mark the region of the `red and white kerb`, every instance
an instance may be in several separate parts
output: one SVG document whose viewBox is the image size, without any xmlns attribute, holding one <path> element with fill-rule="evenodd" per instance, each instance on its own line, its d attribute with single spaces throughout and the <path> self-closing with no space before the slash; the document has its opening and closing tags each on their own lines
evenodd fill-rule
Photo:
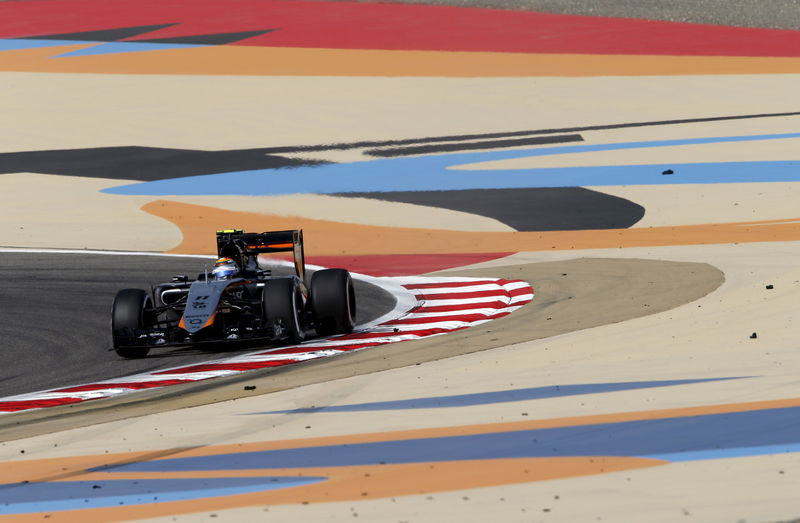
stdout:
<svg viewBox="0 0 800 523">
<path fill-rule="evenodd" d="M 390 283 L 400 292 L 413 294 L 413 304 L 407 311 L 379 324 L 349 334 L 311 340 L 297 345 L 281 347 L 197 364 L 144 373 L 87 384 L 19 395 L 0 399 L 0 413 L 9 413 L 76 403 L 128 394 L 136 391 L 204 380 L 237 374 L 250 370 L 283 366 L 381 345 L 445 334 L 475 326 L 509 314 L 531 301 L 534 295 L 531 286 L 524 281 L 516 280 L 413 276 L 375 279 Z"/>
</svg>

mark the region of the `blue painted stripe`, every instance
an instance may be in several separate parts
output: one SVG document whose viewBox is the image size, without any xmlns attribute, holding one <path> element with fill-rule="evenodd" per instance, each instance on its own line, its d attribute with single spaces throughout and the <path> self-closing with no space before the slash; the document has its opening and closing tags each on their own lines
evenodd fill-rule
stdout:
<svg viewBox="0 0 800 523">
<path fill-rule="evenodd" d="M 655 454 L 641 457 L 657 459 L 673 462 L 691 461 L 720 459 L 769 455 L 800 452 L 800 443 L 795 444 L 767 445 L 764 446 L 718 449 L 660 454 Z"/>
<path fill-rule="evenodd" d="M 800 407 L 786 408 L 650 420 L 480 434 L 471 435 L 311 447 L 156 460 L 96 469 L 129 472 L 228 470 L 243 470 L 265 468 L 333 467 L 390 463 L 414 463 L 516 458 L 596 456 L 642 457 L 681 454 L 686 459 L 696 456 L 702 460 L 708 451 L 739 449 L 745 455 L 759 454 L 762 448 L 793 448 L 800 444 Z"/>
<path fill-rule="evenodd" d="M 614 392 L 658 387 L 662 387 L 738 379 L 743 377 L 694 379 L 609 383 L 581 384 L 528 388 L 459 395 L 443 396 L 356 404 L 306 408 L 265 412 L 255 414 L 274 414 L 324 412 L 348 412 L 459 407 L 512 402 L 579 395 Z"/>
<path fill-rule="evenodd" d="M 414 191 L 625 185 L 645 185 L 800 181 L 800 163 L 794 161 L 758 162 L 696 163 L 584 167 L 545 168 L 510 170 L 453 170 L 455 166 L 484 162 L 561 154 L 641 148 L 800 138 L 800 133 L 621 143 L 592 145 L 575 145 L 534 149 L 434 155 L 412 158 L 385 159 L 362 162 L 231 172 L 132 184 L 105 189 L 105 193 L 137 195 L 274 195 L 306 193 L 328 194 L 332 193 Z M 673 169 L 674 175 L 662 175 L 666 169 Z"/>
<path fill-rule="evenodd" d="M 242 494 L 295 487 L 325 481 L 323 477 L 250 477 L 246 478 L 206 478 L 115 480 L 26 483 L 0 485 L 0 515 L 110 507 L 115 506 L 149 504 Z"/>
<path fill-rule="evenodd" d="M 8 51 L 30 49 L 36 48 L 55 47 L 71 45 L 80 45 L 93 44 L 98 42 L 86 41 L 64 40 L 42 39 L 0 39 L 0 51 Z"/>
<path fill-rule="evenodd" d="M 161 50 L 206 47 L 205 45 L 191 44 L 170 44 L 139 42 L 111 42 L 87 48 L 79 49 L 55 56 L 53 58 L 71 57 L 136 52 L 159 51 Z"/>
</svg>

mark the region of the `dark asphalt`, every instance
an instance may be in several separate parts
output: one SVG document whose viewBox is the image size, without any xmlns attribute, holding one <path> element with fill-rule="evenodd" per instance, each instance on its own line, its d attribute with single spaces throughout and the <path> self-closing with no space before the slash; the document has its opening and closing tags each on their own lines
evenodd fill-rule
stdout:
<svg viewBox="0 0 800 523">
<path fill-rule="evenodd" d="M 152 181 L 226 172 L 301 166 L 327 163 L 313 160 L 302 160 L 267 154 L 261 149 L 248 149 L 221 151 L 209 151 L 132 146 L 60 150 L 30 151 L 7 153 L 0 153 L 0 174 L 22 172 L 30 172 L 96 178 L 107 178 L 123 180 Z"/>
<path fill-rule="evenodd" d="M 168 281 L 175 274 L 197 275 L 207 262 L 203 259 L 189 258 L 92 254 L 28 253 L 0 253 L 0 378 L 0 397 L 113 378 L 141 372 L 193 363 L 253 351 L 257 348 L 208 352 L 192 349 L 154 349 L 144 360 L 125 360 L 110 351 L 110 309 L 116 292 L 123 288 L 148 288 L 152 284 Z M 363 323 L 390 311 L 394 305 L 394 298 L 381 288 L 355 280 L 358 306 L 357 323 Z"/>
<path fill-rule="evenodd" d="M 785 29 L 800 29 L 800 0 L 597 0 L 382 0 L 382 2 L 491 8 L 495 9 L 524 10 L 564 14 L 645 19 L 704 24 Z M 375 3 L 375 0 L 355 0 L 362 3 Z"/>
<path fill-rule="evenodd" d="M 614 229 L 631 227 L 644 216 L 645 210 L 642 206 L 622 198 L 579 187 L 555 188 L 493 189 L 438 191 L 405 191 L 374 193 L 341 193 L 340 196 L 369 198 L 387 201 L 408 203 L 455 210 L 493 218 L 519 231 L 552 231 Z"/>
</svg>

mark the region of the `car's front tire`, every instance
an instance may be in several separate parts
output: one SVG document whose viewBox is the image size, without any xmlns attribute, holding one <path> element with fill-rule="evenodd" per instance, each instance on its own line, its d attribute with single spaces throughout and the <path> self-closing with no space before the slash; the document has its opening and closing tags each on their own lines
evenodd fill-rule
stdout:
<svg viewBox="0 0 800 523">
<path fill-rule="evenodd" d="M 264 319 L 278 329 L 284 329 L 280 337 L 286 337 L 290 343 L 300 343 L 304 337 L 304 320 L 305 316 L 303 298 L 297 282 L 290 278 L 279 278 L 266 281 L 262 291 L 262 303 Z"/>
<path fill-rule="evenodd" d="M 151 320 L 152 301 L 146 291 L 139 289 L 123 289 L 117 293 L 112 306 L 112 320 L 111 318 L 113 348 L 119 356 L 131 359 L 146 357 L 149 351 L 149 347 L 132 347 L 136 342 L 135 331 L 145 329 Z"/>
</svg>

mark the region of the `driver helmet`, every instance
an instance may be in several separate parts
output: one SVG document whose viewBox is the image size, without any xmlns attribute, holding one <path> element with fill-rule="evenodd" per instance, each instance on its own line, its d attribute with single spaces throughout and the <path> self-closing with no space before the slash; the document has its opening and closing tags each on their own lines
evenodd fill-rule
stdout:
<svg viewBox="0 0 800 523">
<path fill-rule="evenodd" d="M 215 279 L 220 280 L 228 279 L 237 274 L 239 270 L 238 267 L 233 259 L 229 257 L 223 257 L 216 261 L 212 274 Z"/>
</svg>

